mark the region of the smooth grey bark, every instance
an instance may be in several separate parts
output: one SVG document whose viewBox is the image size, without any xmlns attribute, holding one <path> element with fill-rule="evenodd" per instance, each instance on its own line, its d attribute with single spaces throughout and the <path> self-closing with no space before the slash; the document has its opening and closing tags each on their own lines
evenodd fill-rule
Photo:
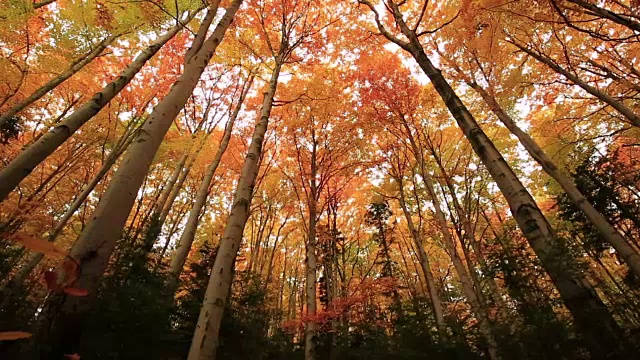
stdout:
<svg viewBox="0 0 640 360">
<path fill-rule="evenodd" d="M 100 200 L 89 222 L 69 252 L 69 256 L 79 262 L 79 274 L 75 285 L 89 291 L 89 297 L 67 297 L 59 295 L 51 295 L 45 305 L 51 313 L 46 315 L 51 323 L 51 333 L 59 337 L 50 341 L 61 348 L 55 352 L 75 353 L 81 336 L 85 318 L 90 311 L 102 278 L 140 188 L 151 165 L 154 157 L 165 135 L 175 118 L 185 105 L 199 81 L 201 76 L 222 40 L 243 0 L 235 0 L 229 5 L 225 14 L 210 37 L 204 42 L 200 51 L 185 64 L 183 73 L 167 94 L 154 109 L 138 133 L 113 177 L 107 190 Z M 41 329 L 43 333 L 47 330 L 42 323 Z"/>
<path fill-rule="evenodd" d="M 276 64 L 271 76 L 268 89 L 265 93 L 259 119 L 256 125 L 235 192 L 232 208 L 220 242 L 218 253 L 214 263 L 188 356 L 187 360 L 213 360 L 216 356 L 220 326 L 225 306 L 231 286 L 233 276 L 235 260 L 242 240 L 243 233 L 248 217 L 254 188 L 258 173 L 263 143 L 267 128 L 284 56 L 280 53 L 276 59 Z"/>
<path fill-rule="evenodd" d="M 206 38 L 206 36 L 211 24 L 215 18 L 221 0 L 208 0 L 210 10 L 212 11 L 208 11 L 200 26 L 198 31 L 189 49 L 185 54 L 184 61 L 186 63 L 200 50 Z"/>
<path fill-rule="evenodd" d="M 54 241 L 66 225 L 67 223 L 84 202 L 86 199 L 93 191 L 98 184 L 111 169 L 116 162 L 126 150 L 133 140 L 135 136 L 135 131 L 133 131 L 124 135 L 112 152 L 110 152 L 100 169 L 89 183 L 85 185 L 83 191 L 79 194 L 53 229 L 48 236 L 48 241 Z"/>
</svg>

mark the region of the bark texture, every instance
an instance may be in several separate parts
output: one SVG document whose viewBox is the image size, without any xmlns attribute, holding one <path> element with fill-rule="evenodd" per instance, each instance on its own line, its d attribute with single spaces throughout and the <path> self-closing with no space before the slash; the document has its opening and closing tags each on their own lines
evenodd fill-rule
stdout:
<svg viewBox="0 0 640 360">
<path fill-rule="evenodd" d="M 235 260 L 238 252 L 249 213 L 255 183 L 258 174 L 263 142 L 268 125 L 274 97 L 277 87 L 279 74 L 282 65 L 281 56 L 276 59 L 276 64 L 269 83 L 269 87 L 264 97 L 259 119 L 256 125 L 234 196 L 233 205 L 222 236 L 217 256 L 214 263 L 188 356 L 187 360 L 211 360 L 215 359 L 218 342 L 220 326 L 225 306 L 231 286 L 233 276 Z"/>
<path fill-rule="evenodd" d="M 313 127 L 312 129 L 311 159 L 309 178 L 309 192 L 307 201 L 309 221 L 308 222 L 305 265 L 306 265 L 305 289 L 306 293 L 307 317 L 308 318 L 305 322 L 305 360 L 316 360 L 316 341 L 317 325 L 314 319 L 317 309 L 316 295 L 317 275 L 316 240 L 318 214 L 317 203 L 318 198 L 317 169 L 317 144 Z"/>
<path fill-rule="evenodd" d="M 574 261 L 564 256 L 564 250 L 559 246 L 555 232 L 538 207 L 535 201 L 497 149 L 478 124 L 473 116 L 462 102 L 439 69 L 435 67 L 425 52 L 415 31 L 407 25 L 397 4 L 392 1 L 386 2 L 396 24 L 408 41 L 399 39 L 391 34 L 382 24 L 374 6 L 368 0 L 358 0 L 376 14 L 377 27 L 385 37 L 399 46 L 410 54 L 430 80 L 478 156 L 489 172 L 507 201 L 511 211 L 521 230 L 552 280 L 565 304 L 575 319 L 575 323 L 584 337 L 594 358 L 603 358 L 620 355 L 624 351 L 624 337 L 620 328 L 605 305 Z"/>
<path fill-rule="evenodd" d="M 576 207 L 580 209 L 608 243 L 612 245 L 619 255 L 626 263 L 631 271 L 640 278 L 640 256 L 633 248 L 608 221 L 584 196 L 576 186 L 573 181 L 558 168 L 553 161 L 535 141 L 531 136 L 518 127 L 516 123 L 498 103 L 496 99 L 477 83 L 473 82 L 469 85 L 479 93 L 492 111 L 507 128 L 518 138 L 520 142 L 531 156 L 543 169 L 548 174 L 559 184 Z"/>
<path fill-rule="evenodd" d="M 153 158 L 170 126 L 187 101 L 229 27 L 242 0 L 236 0 L 230 4 L 211 36 L 206 40 L 198 53 L 185 65 L 184 72 L 168 93 L 154 109 L 136 136 L 119 168 L 113 177 L 109 187 L 98 204 L 90 221 L 70 251 L 69 256 L 78 261 L 80 270 L 76 285 L 89 291 L 89 297 L 73 297 L 51 296 L 47 303 L 53 334 L 60 337 L 53 340 L 53 344 L 59 346 L 54 352 L 75 353 L 82 331 L 84 320 L 91 308 L 92 303 L 112 253 L 120 236 L 138 192 L 151 165 Z"/>
</svg>

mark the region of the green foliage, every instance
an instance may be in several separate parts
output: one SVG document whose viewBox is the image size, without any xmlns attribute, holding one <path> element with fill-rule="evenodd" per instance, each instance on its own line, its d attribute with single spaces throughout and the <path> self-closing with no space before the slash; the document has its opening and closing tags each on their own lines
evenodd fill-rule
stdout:
<svg viewBox="0 0 640 360">
<path fill-rule="evenodd" d="M 12 139 L 17 138 L 22 130 L 21 119 L 17 117 L 12 117 L 6 122 L 0 125 L 0 144 L 7 144 Z"/>
<path fill-rule="evenodd" d="M 500 239 L 493 239 L 503 250 L 489 253 L 487 259 L 490 269 L 490 276 L 502 278 L 510 296 L 516 306 L 521 321 L 510 323 L 497 324 L 502 356 L 508 359 L 579 359 L 580 344 L 575 340 L 569 319 L 559 317 L 554 311 L 555 307 L 561 305 L 558 299 L 553 297 L 549 290 L 542 288 L 539 280 L 545 276 L 541 269 L 538 259 L 530 255 L 530 250 L 522 242 L 512 241 L 519 238 L 515 228 L 509 231 Z M 558 243 L 558 249 L 566 249 L 558 252 L 556 256 L 572 256 L 572 252 L 563 245 Z"/>
<path fill-rule="evenodd" d="M 431 320 L 429 301 L 423 298 L 416 298 L 409 301 L 403 301 L 399 308 L 394 304 L 389 310 L 392 314 L 381 313 L 375 304 L 366 305 L 364 316 L 360 320 L 341 325 L 338 321 L 336 330 L 323 329 L 318 336 L 318 343 L 322 345 L 318 347 L 319 359 L 349 360 L 354 359 L 395 359 L 399 360 L 420 359 L 454 359 L 469 360 L 482 359 L 463 341 L 458 341 L 452 337 L 441 341 L 437 340 L 435 325 Z M 390 315 L 393 320 L 391 328 L 387 322 Z"/>
<path fill-rule="evenodd" d="M 626 221 L 636 225 L 640 225 L 640 207 L 638 203 L 639 199 L 629 195 L 627 188 L 632 188 L 640 182 L 640 174 L 632 174 L 632 176 L 623 176 L 620 172 L 614 158 L 605 156 L 598 158 L 592 156 L 586 158 L 575 170 L 571 175 L 577 187 L 592 205 L 612 223 L 619 226 Z M 557 197 L 561 218 L 571 224 L 571 231 L 574 236 L 581 238 L 588 249 L 599 253 L 609 248 L 609 246 L 585 215 L 574 205 L 567 195 L 563 193 Z"/>
<path fill-rule="evenodd" d="M 373 202 L 367 206 L 367 212 L 365 216 L 365 220 L 367 224 L 374 227 L 377 232 L 373 235 L 372 239 L 380 245 L 380 254 L 382 266 L 381 276 L 386 277 L 392 277 L 394 273 L 394 264 L 389 251 L 389 247 L 393 241 L 393 239 L 388 232 L 387 221 L 393 214 L 387 201 L 379 201 L 377 202 Z"/>
</svg>

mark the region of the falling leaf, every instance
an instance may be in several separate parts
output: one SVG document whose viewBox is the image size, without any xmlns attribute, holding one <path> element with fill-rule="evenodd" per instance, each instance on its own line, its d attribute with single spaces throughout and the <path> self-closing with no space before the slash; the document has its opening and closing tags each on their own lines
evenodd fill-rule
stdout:
<svg viewBox="0 0 640 360">
<path fill-rule="evenodd" d="M 17 240 L 22 243 L 25 247 L 32 251 L 42 253 L 49 256 L 54 257 L 65 257 L 66 253 L 56 247 L 54 243 L 39 239 L 28 237 L 23 237 Z"/>
<path fill-rule="evenodd" d="M 72 286 L 78 276 L 79 265 L 77 261 L 69 257 L 67 257 L 62 264 L 62 267 L 64 271 L 65 279 L 61 286 L 66 287 Z"/>
<path fill-rule="evenodd" d="M 24 339 L 29 338 L 33 335 L 31 333 L 19 331 L 10 331 L 8 332 L 0 332 L 0 341 L 6 341 Z"/>
<path fill-rule="evenodd" d="M 73 296 L 82 297 L 87 296 L 90 292 L 86 289 L 71 287 L 66 287 L 62 290 L 67 294 Z"/>
<path fill-rule="evenodd" d="M 58 283 L 57 280 L 57 274 L 53 271 L 48 270 L 44 272 L 44 278 L 48 289 L 52 291 L 59 292 L 63 289 L 62 288 Z"/>
</svg>

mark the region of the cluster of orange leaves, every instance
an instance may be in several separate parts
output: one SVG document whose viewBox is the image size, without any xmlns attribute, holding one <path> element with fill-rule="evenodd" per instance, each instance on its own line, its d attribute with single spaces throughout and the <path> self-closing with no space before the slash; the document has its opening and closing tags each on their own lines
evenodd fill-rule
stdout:
<svg viewBox="0 0 640 360">
<path fill-rule="evenodd" d="M 369 297 L 391 292 L 397 285 L 394 279 L 390 277 L 384 277 L 376 279 L 363 281 L 351 295 L 333 300 L 326 309 L 319 311 L 315 315 L 304 314 L 299 318 L 281 323 L 282 329 L 286 332 L 292 334 L 301 331 L 304 327 L 305 323 L 312 321 L 321 327 L 327 324 L 332 320 L 340 317 L 355 306 L 360 304 L 364 304 Z"/>
</svg>

